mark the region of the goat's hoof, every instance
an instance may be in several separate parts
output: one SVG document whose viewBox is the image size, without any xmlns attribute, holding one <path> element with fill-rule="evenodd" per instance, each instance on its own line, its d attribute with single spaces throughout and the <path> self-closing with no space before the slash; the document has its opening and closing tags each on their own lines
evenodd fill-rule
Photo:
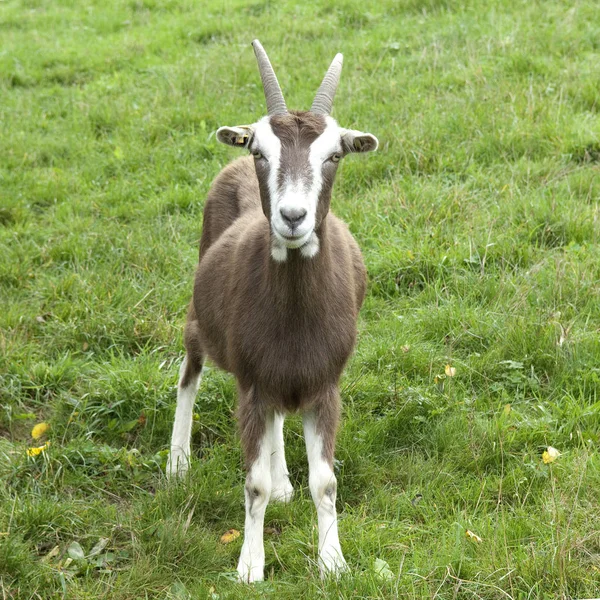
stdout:
<svg viewBox="0 0 600 600">
<path fill-rule="evenodd" d="M 281 485 L 272 487 L 270 498 L 270 501 L 284 503 L 288 503 L 293 499 L 294 489 L 288 479 Z"/>
<path fill-rule="evenodd" d="M 181 478 L 186 474 L 189 469 L 189 458 L 184 454 L 177 454 L 171 453 L 169 456 L 166 467 L 166 474 L 169 479 Z"/>
<path fill-rule="evenodd" d="M 345 573 L 349 572 L 349 568 L 341 552 L 337 553 L 328 553 L 320 557 L 319 562 L 321 578 L 331 577 L 338 578 Z"/>
<path fill-rule="evenodd" d="M 264 580 L 264 570 L 263 566 L 255 566 L 249 567 L 245 562 L 243 563 L 241 559 L 237 569 L 238 573 L 238 582 L 245 584 L 249 584 L 262 581 Z"/>
</svg>

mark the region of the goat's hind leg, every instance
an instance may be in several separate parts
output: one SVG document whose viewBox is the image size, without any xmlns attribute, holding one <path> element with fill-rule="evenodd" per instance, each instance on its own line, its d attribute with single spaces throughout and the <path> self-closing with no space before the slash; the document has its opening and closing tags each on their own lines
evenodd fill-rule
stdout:
<svg viewBox="0 0 600 600">
<path fill-rule="evenodd" d="M 285 416 L 277 411 L 274 415 L 271 460 L 271 476 L 272 482 L 271 497 L 271 501 L 287 503 L 292 499 L 293 493 L 293 488 L 289 479 L 289 475 L 285 458 L 283 431 Z"/>
<path fill-rule="evenodd" d="M 188 471 L 191 451 L 190 446 L 194 404 L 200 382 L 204 358 L 196 331 L 196 321 L 188 321 L 185 331 L 186 356 L 181 364 L 177 392 L 177 403 L 169 456 L 166 471 L 168 477 L 181 476 Z"/>
</svg>

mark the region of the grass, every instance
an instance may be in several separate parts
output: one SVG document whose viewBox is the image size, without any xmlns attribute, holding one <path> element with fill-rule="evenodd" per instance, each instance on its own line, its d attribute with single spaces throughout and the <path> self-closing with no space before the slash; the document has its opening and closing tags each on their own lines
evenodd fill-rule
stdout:
<svg viewBox="0 0 600 600">
<path fill-rule="evenodd" d="M 600 395 L 600 228 L 600 30 L 596 2 L 431 0 L 314 2 L 130 0 L 126 1 L 8 0 L 0 4 L 0 123 L 0 586 L 4 598 L 165 598 L 445 598 L 523 599 L 586 598 L 600 595 Z M 243 471 L 234 418 L 235 386 L 230 376 L 210 368 L 198 396 L 192 474 L 180 485 L 166 486 L 163 473 L 174 408 L 182 329 L 196 261 L 203 202 L 212 179 L 236 153 L 214 141 L 217 126 L 253 122 L 265 112 L 262 92 L 249 42 L 259 36 L 272 58 L 290 107 L 307 108 L 331 57 L 343 50 L 346 64 L 334 114 L 342 125 L 376 133 L 382 143 L 378 154 L 344 161 L 334 192 L 333 210 L 348 222 L 362 248 L 369 271 L 369 293 L 361 315 L 359 345 L 343 379 L 344 416 L 337 449 L 341 539 L 352 573 L 338 581 L 321 581 L 316 567 L 316 516 L 307 487 L 307 470 L 299 420 L 291 418 L 286 433 L 289 465 L 297 495 L 291 506 L 267 508 L 267 582 L 247 589 L 231 581 L 242 539 L 223 546 L 220 535 L 243 526 Z M 49 448 L 35 457 L 26 456 L 34 423 L 50 422 Z M 550 444 L 563 454 L 546 466 L 541 454 Z M 480 544 L 464 535 L 468 528 L 483 539 Z"/>
</svg>

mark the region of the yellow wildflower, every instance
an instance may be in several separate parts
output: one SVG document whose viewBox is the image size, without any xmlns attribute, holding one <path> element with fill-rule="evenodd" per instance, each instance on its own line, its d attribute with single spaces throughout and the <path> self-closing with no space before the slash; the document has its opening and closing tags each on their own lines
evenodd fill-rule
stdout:
<svg viewBox="0 0 600 600">
<path fill-rule="evenodd" d="M 454 377 L 456 373 L 456 368 L 451 366 L 452 365 L 448 364 L 445 367 L 445 373 L 447 377 Z"/>
<path fill-rule="evenodd" d="M 32 447 L 27 449 L 27 454 L 29 457 L 33 457 L 37 456 L 43 452 L 50 446 L 50 442 L 46 442 L 44 445 L 37 447 Z"/>
<path fill-rule="evenodd" d="M 43 422 L 36 424 L 33 428 L 31 432 L 31 437 L 36 440 L 40 438 L 47 433 L 50 428 L 50 424 Z"/>
<path fill-rule="evenodd" d="M 550 446 L 542 453 L 542 459 L 545 465 L 553 462 L 562 454 L 555 448 Z"/>
</svg>

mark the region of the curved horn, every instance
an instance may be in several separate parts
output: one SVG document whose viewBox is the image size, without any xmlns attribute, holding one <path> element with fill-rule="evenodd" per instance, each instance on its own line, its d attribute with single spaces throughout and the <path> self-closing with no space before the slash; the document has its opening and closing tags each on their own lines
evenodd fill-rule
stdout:
<svg viewBox="0 0 600 600">
<path fill-rule="evenodd" d="M 334 97 L 338 86 L 341 74 L 343 62 L 343 55 L 339 52 L 333 60 L 326 74 L 316 95 L 311 108 L 311 112 L 325 115 L 329 115 L 331 111 Z"/>
<path fill-rule="evenodd" d="M 288 112 L 284 98 L 275 73 L 267 55 L 261 43 L 256 38 L 252 43 L 257 60 L 266 100 L 268 115 L 275 115 L 286 114 Z"/>
</svg>

